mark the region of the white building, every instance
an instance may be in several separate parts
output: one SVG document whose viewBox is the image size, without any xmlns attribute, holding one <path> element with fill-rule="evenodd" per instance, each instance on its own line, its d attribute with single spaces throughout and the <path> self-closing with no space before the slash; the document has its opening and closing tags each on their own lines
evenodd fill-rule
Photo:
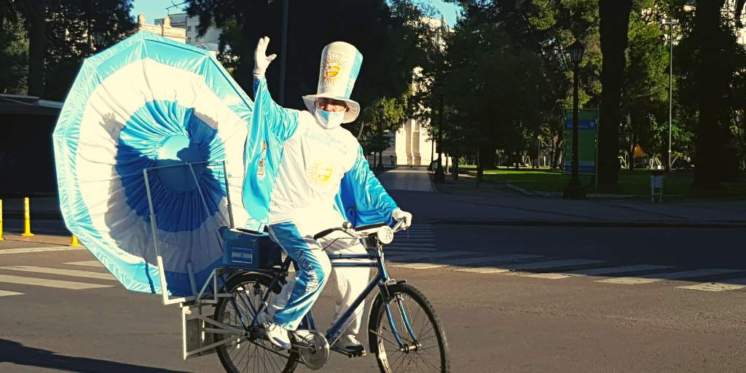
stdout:
<svg viewBox="0 0 746 373">
<path fill-rule="evenodd" d="M 159 20 L 162 22 L 155 24 L 147 24 L 144 15 L 140 14 L 137 19 L 138 22 L 137 31 L 146 31 L 163 36 L 172 40 L 184 43 L 186 42 L 186 31 L 184 28 L 172 26 L 168 17 Z"/>
<path fill-rule="evenodd" d="M 428 166 L 438 157 L 436 145 L 430 134 L 428 121 L 411 118 L 406 120 L 403 124 L 397 131 L 391 141 L 392 145 L 383 152 L 383 162 L 385 166 L 401 165 L 404 166 Z M 443 25 L 443 20 L 431 18 L 426 18 L 425 21 L 431 28 L 439 28 Z M 412 83 L 411 90 L 417 91 L 425 88 Z M 421 73 L 421 67 L 416 67 L 413 72 L 413 77 Z M 450 156 L 446 160 L 444 156 L 443 165 L 450 162 Z"/>
<path fill-rule="evenodd" d="M 204 36 L 199 36 L 198 31 L 199 21 L 199 17 L 189 17 L 186 13 L 170 14 L 163 18 L 155 19 L 153 24 L 146 23 L 144 15 L 140 14 L 138 17 L 138 30 L 148 31 L 168 38 L 173 40 L 203 48 L 214 53 L 218 53 L 220 37 L 223 30 L 210 26 L 207 30 Z"/>
<path fill-rule="evenodd" d="M 199 22 L 199 17 L 197 16 L 189 17 L 187 13 L 179 13 L 175 14 L 171 14 L 163 18 L 155 19 L 154 23 L 157 25 L 163 24 L 166 19 L 170 19 L 170 26 L 186 29 L 185 42 L 188 44 L 198 46 L 204 49 L 217 53 L 219 48 L 220 37 L 222 30 L 213 26 L 209 27 L 204 35 L 200 36 L 198 32 Z"/>
</svg>

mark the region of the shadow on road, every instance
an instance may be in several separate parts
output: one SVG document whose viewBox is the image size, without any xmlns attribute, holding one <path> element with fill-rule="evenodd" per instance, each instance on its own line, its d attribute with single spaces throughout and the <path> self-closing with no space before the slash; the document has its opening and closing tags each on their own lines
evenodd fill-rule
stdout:
<svg viewBox="0 0 746 373">
<path fill-rule="evenodd" d="M 58 370 L 87 373 L 100 372 L 138 372 L 153 373 L 180 372 L 178 371 L 116 362 L 89 358 L 60 355 L 51 351 L 30 347 L 14 341 L 0 339 L 0 363 L 12 363 L 18 365 L 47 368 Z"/>
</svg>

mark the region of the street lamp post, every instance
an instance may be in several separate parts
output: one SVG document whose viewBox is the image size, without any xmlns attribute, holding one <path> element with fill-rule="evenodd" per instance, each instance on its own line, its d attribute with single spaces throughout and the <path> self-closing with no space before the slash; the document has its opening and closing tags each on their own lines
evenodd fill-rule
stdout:
<svg viewBox="0 0 746 373">
<path fill-rule="evenodd" d="M 573 103 L 572 126 L 572 160 L 571 179 L 564 191 L 563 197 L 570 199 L 581 199 L 585 198 L 585 193 L 579 179 L 578 132 L 579 120 L 578 116 L 579 96 L 578 69 L 584 53 L 584 46 L 580 41 L 576 40 L 570 47 L 568 51 L 570 61 L 573 67 Z"/>
<path fill-rule="evenodd" d="M 442 157 L 443 153 L 442 148 L 442 141 L 443 121 L 444 99 L 443 95 L 440 95 L 439 125 L 438 128 L 437 150 L 438 154 L 436 169 L 434 175 L 434 181 L 440 183 L 445 182 L 445 172 L 442 163 Z"/>
<path fill-rule="evenodd" d="M 672 92 L 673 84 L 672 80 L 673 72 L 673 26 L 675 22 L 671 19 L 667 19 L 663 24 L 668 26 L 668 40 L 670 48 L 669 59 L 669 90 L 668 94 L 669 108 L 668 139 L 668 149 L 667 156 L 666 171 L 670 171 L 672 164 L 672 98 L 673 100 Z"/>
</svg>

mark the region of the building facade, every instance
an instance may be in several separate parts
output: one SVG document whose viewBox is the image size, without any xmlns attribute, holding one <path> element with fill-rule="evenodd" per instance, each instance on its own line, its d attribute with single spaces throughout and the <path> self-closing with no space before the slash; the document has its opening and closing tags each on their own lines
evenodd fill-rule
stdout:
<svg viewBox="0 0 746 373">
<path fill-rule="evenodd" d="M 185 13 L 179 13 L 177 14 L 172 14 L 162 18 L 155 19 L 153 24 L 148 24 L 142 14 L 138 16 L 138 31 L 148 31 L 168 38 L 176 41 L 200 47 L 216 54 L 219 48 L 220 37 L 223 30 L 210 26 L 204 35 L 200 36 L 198 31 L 199 23 L 199 17 L 190 17 Z"/>
<path fill-rule="evenodd" d="M 148 24 L 145 19 L 144 15 L 140 14 L 138 17 L 138 22 L 137 31 L 146 31 L 157 34 L 175 41 L 183 43 L 186 43 L 186 28 L 172 26 L 169 16 L 162 18 L 160 23 L 152 24 Z"/>
<path fill-rule="evenodd" d="M 185 41 L 187 44 L 194 45 L 213 52 L 217 53 L 219 49 L 220 37 L 222 33 L 221 29 L 209 26 L 204 35 L 200 36 L 198 30 L 200 24 L 198 16 L 189 17 L 187 13 L 178 13 L 176 14 L 171 14 L 166 17 L 157 19 L 153 22 L 157 25 L 163 24 L 166 18 L 170 19 L 170 26 L 186 29 Z"/>
</svg>

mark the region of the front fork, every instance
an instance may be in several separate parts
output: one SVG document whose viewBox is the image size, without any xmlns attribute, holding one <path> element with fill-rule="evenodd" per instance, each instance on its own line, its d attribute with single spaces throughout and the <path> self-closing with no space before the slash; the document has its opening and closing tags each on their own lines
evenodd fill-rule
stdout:
<svg viewBox="0 0 746 373">
<path fill-rule="evenodd" d="M 384 303 L 387 319 L 400 350 L 401 351 L 406 353 L 415 351 L 421 347 L 421 345 L 418 341 L 407 310 L 403 302 L 401 294 L 391 294 L 388 289 L 388 285 L 393 281 L 386 281 L 388 282 L 381 285 L 381 293 L 384 298 Z M 404 324 L 404 328 L 409 336 L 411 343 L 404 341 L 400 333 L 394 313 L 397 309 L 401 316 L 401 320 Z M 389 302 L 392 298 L 395 302 L 395 310 Z M 397 281 L 396 284 L 401 284 L 406 281 Z"/>
</svg>

